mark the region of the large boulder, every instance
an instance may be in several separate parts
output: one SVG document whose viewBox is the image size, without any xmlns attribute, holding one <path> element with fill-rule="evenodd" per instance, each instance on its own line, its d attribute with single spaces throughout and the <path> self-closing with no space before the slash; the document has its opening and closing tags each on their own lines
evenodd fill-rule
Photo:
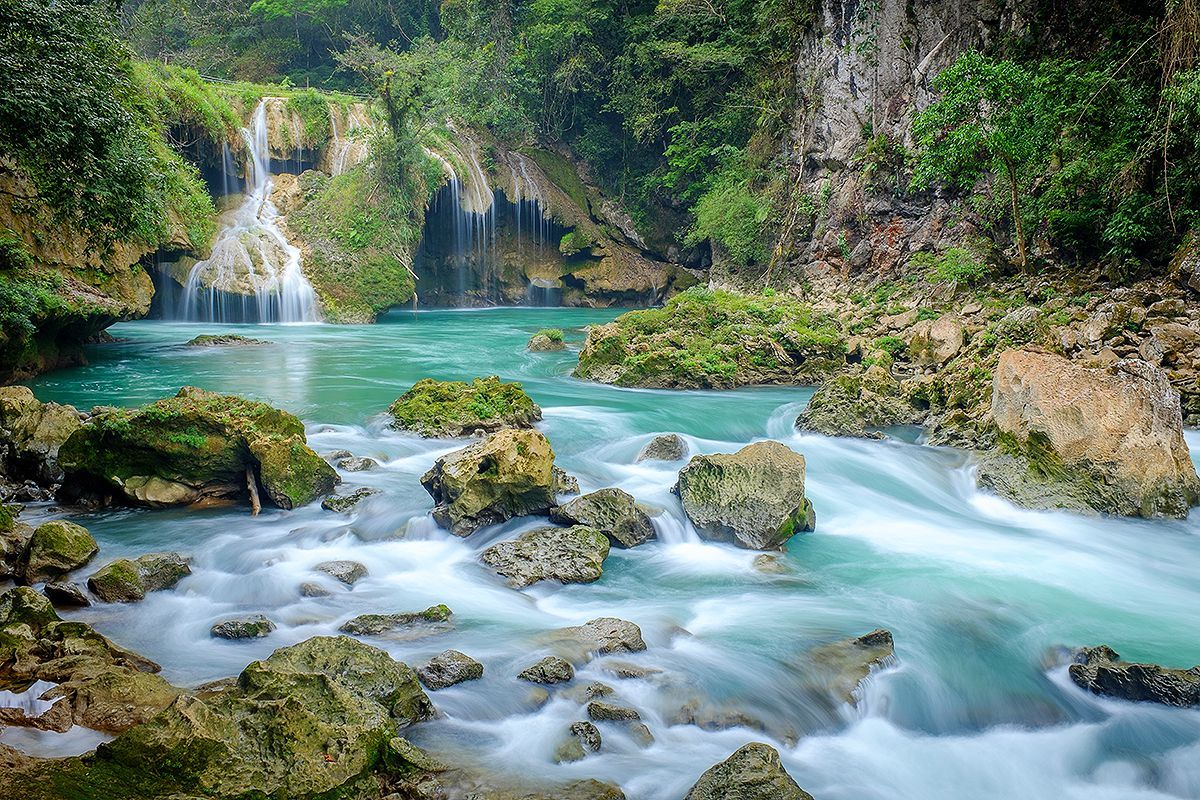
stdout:
<svg viewBox="0 0 1200 800">
<path fill-rule="evenodd" d="M 99 546 L 85 527 L 63 520 L 52 520 L 37 527 L 30 537 L 27 549 L 22 559 L 21 572 L 25 584 L 54 579 L 85 565 L 99 552 Z"/>
<path fill-rule="evenodd" d="M 484 666 L 474 659 L 459 651 L 451 649 L 441 653 L 416 670 L 422 684 L 432 690 L 442 689 L 464 682 L 481 678 L 484 673 Z"/>
<path fill-rule="evenodd" d="M 684 800 L 813 800 L 812 796 L 799 787 L 782 765 L 777 751 L 768 744 L 752 742 L 735 751 L 728 759 L 708 769 L 688 792 Z"/>
<path fill-rule="evenodd" d="M 917 410 L 903 398 L 899 382 L 881 365 L 876 364 L 867 368 L 844 372 L 828 380 L 817 389 L 795 422 L 798 429 L 830 436 L 850 436 L 868 438 L 883 438 L 877 429 L 902 424 L 914 422 L 919 415 Z"/>
<path fill-rule="evenodd" d="M 59 462 L 65 471 L 64 499 L 102 503 L 117 500 L 155 507 L 190 504 L 210 497 L 255 504 L 259 502 L 258 487 L 264 488 L 267 500 L 282 508 L 295 508 L 332 491 L 339 480 L 335 470 L 307 446 L 302 422 L 293 415 L 257 402 L 186 386 L 177 395 L 138 409 L 109 409 L 97 414 L 67 440 L 59 452 Z"/>
<path fill-rule="evenodd" d="M 795 533 L 815 529 L 815 514 L 811 503 L 805 496 L 805 458 L 783 444 L 772 441 L 763 441 L 746 446 L 736 453 L 695 456 L 680 472 L 674 491 L 680 497 L 684 510 L 703 537 L 734 542 L 741 547 L 763 550 L 779 549 Z"/>
<path fill-rule="evenodd" d="M 438 524 L 459 536 L 466 536 L 484 526 L 531 514 L 546 514 L 556 503 L 556 482 L 554 470 L 554 453 L 547 439 L 539 431 L 507 429 L 493 434 L 480 442 L 442 457 L 420 480 L 436 503 L 433 515 Z"/>
<path fill-rule="evenodd" d="M 1200 499 L 1200 482 L 1183 436 L 1179 395 L 1161 370 L 1141 361 L 1121 361 L 1108 368 L 1087 368 L 1050 353 L 1026 349 L 1003 352 L 994 374 L 991 415 L 997 431 L 997 451 L 982 457 L 978 472 L 980 483 L 1025 506 L 1093 510 L 1111 514 L 1150 517 L 1184 517 Z"/>
<path fill-rule="evenodd" d="M 191 572 L 187 559 L 175 553 L 152 553 L 133 559 L 118 559 L 106 565 L 88 578 L 87 587 L 103 602 L 136 602 L 144 599 L 147 593 L 171 588 Z"/>
<path fill-rule="evenodd" d="M 673 433 L 657 435 L 639 451 L 635 461 L 639 463 L 645 461 L 678 461 L 683 459 L 688 455 L 689 449 L 685 440 L 677 434 Z"/>
<path fill-rule="evenodd" d="M 1133 701 L 1153 702 L 1187 708 L 1200 706 L 1200 665 L 1185 669 L 1170 668 L 1152 664 L 1130 663 L 1121 660 L 1119 655 L 1108 646 L 1080 649 L 1067 671 L 1075 684 L 1093 693 Z"/>
<path fill-rule="evenodd" d="M 599 579 L 603 571 L 603 563 L 610 551 L 608 538 L 595 529 L 581 524 L 569 528 L 543 527 L 523 533 L 515 540 L 501 542 L 483 551 L 482 560 L 507 579 L 508 584 L 515 588 L 523 588 L 543 580 L 554 580 L 564 583 L 588 583 Z"/>
<path fill-rule="evenodd" d="M 585 525 L 603 532 L 617 546 L 627 548 L 641 544 L 656 537 L 655 530 L 649 518 L 628 493 L 616 488 L 605 488 L 574 499 L 551 510 L 550 517 L 552 521 L 567 525 Z"/>
<path fill-rule="evenodd" d="M 302 798 L 359 797 L 378 785 L 372 771 L 384 761 L 397 729 L 431 717 L 434 711 L 413 670 L 381 650 L 345 637 L 318 637 L 277 651 L 267 659 L 249 664 L 228 689 L 181 697 L 161 714 L 98 748 L 93 758 L 65 764 L 78 796 L 109 796 L 101 788 L 118 779 L 131 796 L 175 796 L 228 798 L 257 797 Z"/>
<path fill-rule="evenodd" d="M 84 623 L 61 621 L 47 598 L 28 587 L 17 587 L 0 595 L 0 690 L 21 690 L 36 680 L 58 684 L 46 693 L 46 700 L 59 700 L 51 711 L 56 716 L 49 720 L 23 720 L 22 724 L 64 731 L 74 723 L 109 732 L 120 732 L 149 719 L 172 702 L 180 692 L 157 675 L 159 667 L 153 662 L 114 644 Z"/>
<path fill-rule="evenodd" d="M 0 387 L 0 475 L 5 475 L 11 480 L 33 480 L 42 485 L 49 485 L 62 479 L 58 458 L 60 448 L 81 425 L 77 410 L 73 406 L 39 402 L 26 386 Z"/>
<path fill-rule="evenodd" d="M 572 626 L 556 630 L 550 635 L 553 640 L 564 645 L 568 655 L 577 660 L 582 660 L 589 656 L 640 652 L 647 649 L 640 627 L 635 623 L 617 618 L 601 617 L 589 621 L 579 626 Z"/>
<path fill-rule="evenodd" d="M 458 437 L 471 434 L 478 430 L 492 432 L 506 428 L 529 428 L 542 417 L 541 410 L 524 391 L 520 383 L 503 383 L 496 375 L 485 378 L 477 378 L 471 383 L 422 379 L 393 403 L 389 410 L 394 420 L 393 427 L 414 432 L 426 437 Z"/>
</svg>

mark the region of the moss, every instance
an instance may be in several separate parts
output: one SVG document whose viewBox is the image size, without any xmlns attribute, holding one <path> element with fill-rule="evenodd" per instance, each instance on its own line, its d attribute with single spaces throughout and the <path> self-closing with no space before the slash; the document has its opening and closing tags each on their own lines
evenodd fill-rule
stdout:
<svg viewBox="0 0 1200 800">
<path fill-rule="evenodd" d="M 143 599 L 145 594 L 140 573 L 134 562 L 128 559 L 118 559 L 102 568 L 88 579 L 88 588 L 105 602 L 125 602 Z"/>
<path fill-rule="evenodd" d="M 37 527 L 30 538 L 26 559 L 25 580 L 29 582 L 56 577 L 86 564 L 99 550 L 97 543 L 85 527 L 63 520 L 52 520 Z"/>
<path fill-rule="evenodd" d="M 395 420 L 394 427 L 419 433 L 423 436 L 458 436 L 471 433 L 477 429 L 492 431 L 507 427 L 529 427 L 541 417 L 541 410 L 525 392 L 520 383 L 503 383 L 496 375 L 485 378 L 477 378 L 471 383 L 422 379 L 393 403 L 389 410 Z"/>
<path fill-rule="evenodd" d="M 552 328 L 554 329 L 542 329 L 538 331 L 536 335 L 544 336 L 551 341 L 556 342 L 563 342 L 565 337 L 562 329 Z"/>
<path fill-rule="evenodd" d="M 521 152 L 533 159 L 546 175 L 549 180 L 566 194 L 581 209 L 585 211 L 589 208 L 586 189 L 574 165 L 569 160 L 558 154 L 550 151 L 532 148 L 525 148 Z"/>
<path fill-rule="evenodd" d="M 761 383 L 802 383 L 814 381 L 845 363 L 845 341 L 838 321 L 786 296 L 748 295 L 694 287 L 672 298 L 663 308 L 627 313 L 611 324 L 591 329 L 574 375 L 624 386 L 652 386 L 672 388 L 724 388 Z"/>
<path fill-rule="evenodd" d="M 308 89 L 298 92 L 289 97 L 286 104 L 287 109 L 298 115 L 304 124 L 303 141 L 294 143 L 295 145 L 310 149 L 319 149 L 329 141 L 332 133 L 329 101 L 323 95 L 312 89 Z"/>
<path fill-rule="evenodd" d="M 288 509 L 304 505 L 331 492 L 339 480 L 336 472 L 330 465 L 307 446 L 302 435 L 294 435 L 286 438 L 269 437 L 250 442 L 250 452 L 258 460 L 260 479 L 268 495 L 277 506 Z"/>
</svg>

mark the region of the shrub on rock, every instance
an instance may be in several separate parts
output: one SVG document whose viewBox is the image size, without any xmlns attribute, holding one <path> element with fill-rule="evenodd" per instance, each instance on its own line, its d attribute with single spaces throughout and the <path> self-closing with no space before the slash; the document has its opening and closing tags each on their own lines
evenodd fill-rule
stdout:
<svg viewBox="0 0 1200 800">
<path fill-rule="evenodd" d="M 433 438 L 450 438 L 470 435 L 479 430 L 492 432 L 506 428 L 528 428 L 541 418 L 541 410 L 525 392 L 519 383 L 504 383 L 496 376 L 476 379 L 470 383 L 455 381 L 440 381 L 428 378 L 422 379 L 393 403 L 389 410 L 394 419 L 393 427 Z"/>
</svg>

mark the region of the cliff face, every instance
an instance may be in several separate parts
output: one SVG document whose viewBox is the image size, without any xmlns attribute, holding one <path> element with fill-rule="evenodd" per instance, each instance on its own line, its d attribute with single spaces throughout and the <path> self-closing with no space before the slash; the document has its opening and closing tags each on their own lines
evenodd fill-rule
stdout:
<svg viewBox="0 0 1200 800">
<path fill-rule="evenodd" d="M 903 154 L 914 147 L 911 132 L 914 115 L 934 100 L 929 81 L 968 49 L 986 49 L 1006 34 L 1023 29 L 1029 0 L 873 0 L 822 0 L 816 23 L 804 39 L 796 61 L 797 106 L 784 158 L 795 198 L 779 231 L 782 258 L 775 264 L 777 283 L 840 281 L 852 273 L 888 274 L 905 265 L 911 253 L 960 242 L 973 233 L 969 214 L 951 227 L 951 217 L 961 217 L 953 203 L 934 194 L 909 195 Z M 714 284 L 746 288 L 762 287 L 763 271 L 739 275 L 717 261 L 712 273 Z"/>
</svg>

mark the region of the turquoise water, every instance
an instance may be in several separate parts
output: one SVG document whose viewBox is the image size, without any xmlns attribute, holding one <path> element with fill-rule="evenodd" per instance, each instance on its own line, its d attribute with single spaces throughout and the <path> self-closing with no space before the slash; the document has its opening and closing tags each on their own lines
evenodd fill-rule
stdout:
<svg viewBox="0 0 1200 800">
<path fill-rule="evenodd" d="M 539 327 L 563 327 L 576 348 L 586 324 L 608 321 L 615 312 L 568 309 L 505 309 L 467 312 L 395 312 L 375 326 L 206 326 L 141 321 L 112 328 L 125 342 L 93 348 L 91 366 L 46 375 L 31 385 L 40 398 L 83 406 L 143 404 L 190 384 L 265 400 L 301 415 L 319 453 L 344 448 L 382 462 L 376 471 L 344 474 L 343 492 L 363 484 L 383 489 L 353 516 L 337 516 L 313 506 L 291 512 L 121 510 L 77 516 L 102 543 L 100 559 L 172 548 L 193 555 L 194 575 L 134 606 L 97 606 L 75 614 L 117 641 L 161 662 L 165 677 L 186 686 L 225 676 L 282 645 L 330 632 L 358 613 L 415 610 L 443 601 L 455 611 L 455 631 L 423 640 L 375 642 L 413 664 L 452 646 L 485 663 L 485 679 L 431 694 L 444 717 L 413 732 L 414 740 L 518 777 L 614 779 L 631 798 L 681 798 L 702 771 L 751 739 L 772 742 L 797 781 L 820 800 L 967 798 L 1200 798 L 1200 713 L 1097 699 L 1077 690 L 1045 653 L 1057 645 L 1110 644 L 1126 657 L 1185 667 L 1199 662 L 1200 528 L 1196 522 L 1144 522 L 1025 511 L 976 490 L 963 454 L 898 442 L 853 441 L 795 434 L 790 424 L 811 393 L 803 388 L 762 388 L 723 393 L 624 390 L 571 379 L 575 353 L 530 354 L 523 345 Z M 539 522 L 518 521 L 459 540 L 435 528 L 418 478 L 436 458 L 464 442 L 422 440 L 389 431 L 379 414 L 419 377 L 466 378 L 494 373 L 521 382 L 546 413 L 542 429 L 585 491 L 617 485 L 658 510 L 659 541 L 609 556 L 604 577 L 595 584 L 510 590 L 476 560 L 481 549 Z M 808 490 L 818 513 L 817 532 L 792 540 L 780 576 L 754 570 L 754 553 L 699 541 L 669 491 L 680 464 L 632 463 L 655 432 L 681 432 L 694 452 L 728 452 L 758 438 L 779 438 L 808 458 Z M 604 725 L 604 751 L 575 764 L 556 766 L 551 757 L 568 724 L 583 717 L 579 703 L 561 694 L 538 707 L 514 674 L 550 650 L 546 632 L 603 615 L 632 619 L 642 627 L 649 651 L 619 659 L 662 670 L 644 679 L 620 680 L 596 660 L 576 680 L 604 680 L 641 712 L 657 741 L 645 750 L 620 728 Z M 857 708 L 830 702 L 807 686 L 802 656 L 814 646 L 879 627 L 894 631 L 897 662 L 868 680 Z M 334 557 L 361 560 L 371 573 L 351 591 L 329 580 L 330 597 L 302 598 L 296 587 L 317 577 L 312 565 Z M 208 637 L 213 622 L 239 612 L 266 612 L 280 627 L 269 639 L 232 644 Z M 673 721 L 684 704 L 745 714 L 755 726 L 712 731 Z M 262 348 L 191 349 L 181 345 L 199 332 L 235 331 L 274 342 Z M 57 744 L 47 736 L 21 745 L 50 752 Z"/>
</svg>

